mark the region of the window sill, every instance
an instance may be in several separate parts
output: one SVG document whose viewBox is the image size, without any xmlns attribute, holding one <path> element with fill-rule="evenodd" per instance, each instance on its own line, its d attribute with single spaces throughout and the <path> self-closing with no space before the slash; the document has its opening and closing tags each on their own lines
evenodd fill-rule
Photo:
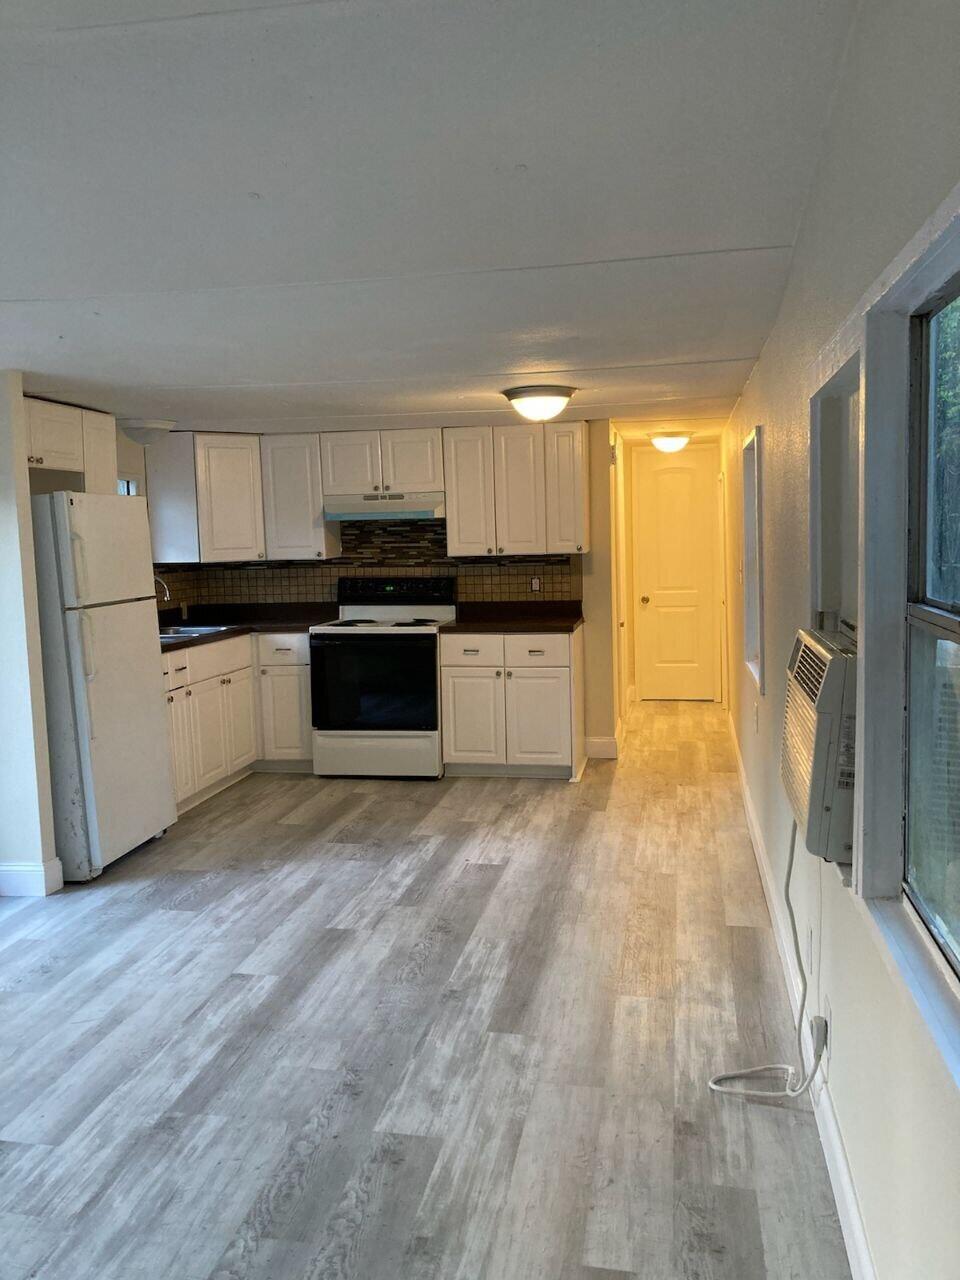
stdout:
<svg viewBox="0 0 960 1280">
<path fill-rule="evenodd" d="M 930 1033 L 956 1085 L 960 1088 L 960 981 L 949 967 L 911 907 L 902 899 L 861 900 L 862 905 L 877 934 L 888 969 L 914 1002 Z"/>
</svg>

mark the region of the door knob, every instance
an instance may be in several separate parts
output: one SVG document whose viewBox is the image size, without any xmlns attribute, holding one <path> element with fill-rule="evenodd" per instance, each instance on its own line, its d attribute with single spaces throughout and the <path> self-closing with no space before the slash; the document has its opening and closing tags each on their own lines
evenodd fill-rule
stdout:
<svg viewBox="0 0 960 1280">
<path fill-rule="evenodd" d="M 645 605 L 649 603 L 650 599 L 648 595 L 641 595 L 641 603 Z"/>
</svg>

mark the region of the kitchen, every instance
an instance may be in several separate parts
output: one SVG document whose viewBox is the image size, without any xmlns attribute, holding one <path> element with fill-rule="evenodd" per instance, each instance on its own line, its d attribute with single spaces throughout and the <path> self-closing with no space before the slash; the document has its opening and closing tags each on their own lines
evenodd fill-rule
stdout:
<svg viewBox="0 0 960 1280">
<path fill-rule="evenodd" d="M 388 778 L 525 777 L 579 781 L 586 763 L 581 557 L 590 550 L 589 430 L 587 422 L 519 422 L 515 425 L 266 434 L 177 430 L 172 423 L 126 422 L 76 407 L 26 399 L 37 555 L 57 847 L 66 880 L 86 881 L 172 824 L 177 817 L 256 771 Z M 118 440 L 127 461 L 122 477 L 116 463 Z"/>
</svg>

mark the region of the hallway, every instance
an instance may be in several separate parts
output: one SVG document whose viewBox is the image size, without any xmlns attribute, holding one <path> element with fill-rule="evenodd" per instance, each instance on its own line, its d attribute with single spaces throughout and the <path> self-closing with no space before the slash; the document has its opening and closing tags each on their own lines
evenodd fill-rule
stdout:
<svg viewBox="0 0 960 1280">
<path fill-rule="evenodd" d="M 743 815 L 724 710 L 710 703 L 641 703 L 634 706 L 621 762 L 592 762 L 581 785 L 511 779 L 403 783 L 257 774 L 188 814 L 163 841 L 125 859 L 96 882 L 48 899 L 0 901 L 5 988 L 0 995 L 0 1222 L 3 1226 L 2 1280 L 159 1280 L 627 1280 L 843 1280 L 849 1273 L 810 1104 L 748 1105 L 709 1094 L 706 1078 L 724 1067 L 790 1058 L 794 1047 L 786 994 Z"/>
</svg>

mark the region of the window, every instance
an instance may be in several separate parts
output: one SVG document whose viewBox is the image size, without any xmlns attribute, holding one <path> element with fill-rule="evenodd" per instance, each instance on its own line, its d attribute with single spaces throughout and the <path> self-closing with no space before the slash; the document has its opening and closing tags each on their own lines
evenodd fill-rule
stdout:
<svg viewBox="0 0 960 1280">
<path fill-rule="evenodd" d="M 908 749 L 906 846 L 904 884 L 907 895 L 953 966 L 960 972 L 960 299 L 956 298 L 915 322 L 916 366 L 920 371 L 912 455 L 912 578 L 908 611 Z"/>
<path fill-rule="evenodd" d="M 118 480 L 118 494 L 122 496 L 137 496 L 139 487 L 139 480 L 135 477 L 120 477 Z"/>
<path fill-rule="evenodd" d="M 761 693 L 764 689 L 763 650 L 762 577 L 761 442 L 761 430 L 758 425 L 749 435 L 742 449 L 743 510 L 743 555 L 741 573 L 743 596 L 744 653 L 746 664 L 753 676 Z"/>
</svg>

